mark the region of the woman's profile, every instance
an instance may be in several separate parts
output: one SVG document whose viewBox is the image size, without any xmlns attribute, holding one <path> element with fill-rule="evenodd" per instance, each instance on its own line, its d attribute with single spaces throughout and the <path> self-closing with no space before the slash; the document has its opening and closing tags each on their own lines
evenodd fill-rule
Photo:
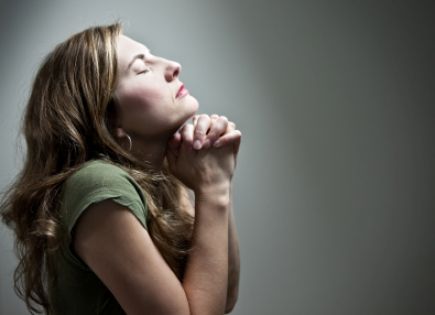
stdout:
<svg viewBox="0 0 435 315">
<path fill-rule="evenodd" d="M 197 114 L 199 104 L 179 79 L 181 68 L 179 63 L 155 55 L 143 44 L 123 34 L 121 22 L 109 25 L 93 26 L 73 35 L 56 46 L 46 57 L 37 71 L 23 117 L 22 130 L 27 148 L 23 168 L 5 192 L 0 205 L 2 219 L 14 232 L 15 248 L 19 261 L 13 276 L 15 292 L 25 301 L 30 313 L 61 314 L 165 314 L 225 314 L 231 312 L 237 300 L 239 283 L 239 247 L 232 209 L 232 181 L 242 135 L 233 122 L 220 115 Z"/>
</svg>

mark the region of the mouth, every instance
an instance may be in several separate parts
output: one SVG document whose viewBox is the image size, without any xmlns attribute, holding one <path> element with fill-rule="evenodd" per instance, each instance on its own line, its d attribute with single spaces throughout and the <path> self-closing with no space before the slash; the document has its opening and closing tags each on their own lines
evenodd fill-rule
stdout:
<svg viewBox="0 0 435 315">
<path fill-rule="evenodd" d="M 176 98 L 183 96 L 187 94 L 188 94 L 188 90 L 184 87 L 184 84 L 182 84 L 178 90 L 176 94 Z"/>
</svg>

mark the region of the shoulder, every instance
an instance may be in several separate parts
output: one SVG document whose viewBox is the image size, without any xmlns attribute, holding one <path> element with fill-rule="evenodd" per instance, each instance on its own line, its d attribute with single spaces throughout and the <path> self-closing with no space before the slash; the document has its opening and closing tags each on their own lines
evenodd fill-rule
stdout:
<svg viewBox="0 0 435 315">
<path fill-rule="evenodd" d="M 111 189 L 117 189 L 120 187 L 132 186 L 133 189 L 140 191 L 140 187 L 130 175 L 125 170 L 118 166 L 103 160 L 91 160 L 86 162 L 77 170 L 68 177 L 65 182 L 65 190 L 70 193 L 78 193 L 82 194 L 88 191 L 92 191 L 100 189 L 110 190 Z"/>
<path fill-rule="evenodd" d="M 62 197 L 66 207 L 80 211 L 88 204 L 109 198 L 115 198 L 126 205 L 133 203 L 138 207 L 146 207 L 146 201 L 143 189 L 129 174 L 129 173 L 120 167 L 104 160 L 91 160 L 86 162 L 66 179 L 63 188 Z"/>
<path fill-rule="evenodd" d="M 114 178 L 127 175 L 129 174 L 126 171 L 119 167 L 109 162 L 102 160 L 91 160 L 82 164 L 82 166 L 71 175 L 69 177 L 66 182 L 69 183 L 79 182 L 84 180 L 89 181 L 103 182 L 108 179 L 112 180 Z"/>
</svg>

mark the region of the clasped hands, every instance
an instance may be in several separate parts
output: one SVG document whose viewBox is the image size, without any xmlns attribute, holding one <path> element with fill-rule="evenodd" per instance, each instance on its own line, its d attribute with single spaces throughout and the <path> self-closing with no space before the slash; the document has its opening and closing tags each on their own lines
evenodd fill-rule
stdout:
<svg viewBox="0 0 435 315">
<path fill-rule="evenodd" d="M 206 114 L 200 114 L 192 117 L 193 124 L 189 124 L 187 123 L 174 134 L 169 144 L 174 148 L 178 147 L 182 140 L 187 141 L 192 143 L 195 150 L 208 149 L 212 146 L 216 148 L 227 145 L 233 145 L 233 152 L 236 156 L 240 147 L 241 134 L 240 130 L 237 130 L 234 122 L 228 120 L 227 117 L 214 114 L 210 116 Z"/>
</svg>

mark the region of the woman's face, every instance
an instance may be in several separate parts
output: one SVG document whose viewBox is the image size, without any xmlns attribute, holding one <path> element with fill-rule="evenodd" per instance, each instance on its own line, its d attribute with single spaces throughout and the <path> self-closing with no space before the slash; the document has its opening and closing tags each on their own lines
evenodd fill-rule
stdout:
<svg viewBox="0 0 435 315">
<path fill-rule="evenodd" d="M 131 136 L 147 138 L 158 138 L 162 136 L 170 136 L 191 117 L 195 114 L 199 106 L 198 101 L 190 93 L 175 97 L 182 83 L 178 78 L 182 67 L 179 63 L 154 55 L 142 44 L 126 36 L 121 34 L 119 38 L 117 49 L 118 59 L 118 79 L 114 95 L 118 115 L 117 120 L 118 127 L 120 127 Z"/>
</svg>

